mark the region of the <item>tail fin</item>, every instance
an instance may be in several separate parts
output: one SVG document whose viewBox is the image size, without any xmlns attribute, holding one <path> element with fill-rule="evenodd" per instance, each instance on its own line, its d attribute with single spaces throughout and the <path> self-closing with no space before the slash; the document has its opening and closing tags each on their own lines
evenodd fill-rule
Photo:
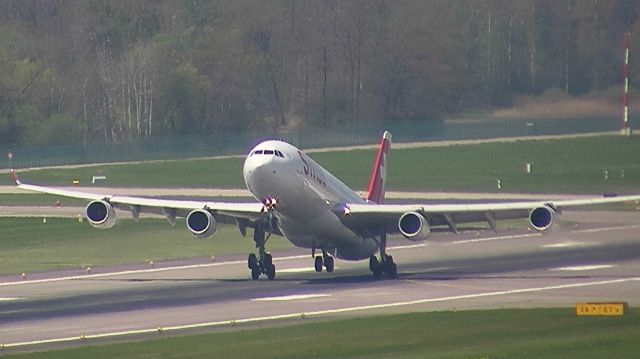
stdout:
<svg viewBox="0 0 640 359">
<path fill-rule="evenodd" d="M 16 185 L 20 185 L 22 184 L 17 174 L 14 169 L 11 169 L 10 172 L 13 180 L 15 184 Z"/>
<path fill-rule="evenodd" d="M 390 149 L 392 136 L 390 132 L 385 131 L 382 137 L 375 164 L 372 173 L 369 186 L 369 191 L 367 200 L 380 204 L 384 201 L 386 177 L 387 156 Z"/>
</svg>

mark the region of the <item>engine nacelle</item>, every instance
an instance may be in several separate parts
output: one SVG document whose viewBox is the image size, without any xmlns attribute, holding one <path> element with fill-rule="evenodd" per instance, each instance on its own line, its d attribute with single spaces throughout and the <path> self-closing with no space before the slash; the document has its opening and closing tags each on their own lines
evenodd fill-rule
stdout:
<svg viewBox="0 0 640 359">
<path fill-rule="evenodd" d="M 89 222 L 94 228 L 105 229 L 112 228 L 116 221 L 116 213 L 114 207 L 109 203 L 103 200 L 94 200 L 87 205 L 85 209 L 85 216 Z"/>
<path fill-rule="evenodd" d="M 404 237 L 410 240 L 415 241 L 421 241 L 426 239 L 430 235 L 431 231 L 427 221 L 425 217 L 420 214 L 416 212 L 407 212 L 401 216 L 398 222 L 398 226 L 399 230 Z"/>
<path fill-rule="evenodd" d="M 556 214 L 556 210 L 550 206 L 545 205 L 540 207 L 535 208 L 530 212 L 529 219 L 531 227 L 539 231 L 545 231 L 552 227 Z"/>
<path fill-rule="evenodd" d="M 206 238 L 210 236 L 215 234 L 217 230 L 217 223 L 215 219 L 209 211 L 201 209 L 197 209 L 192 211 L 187 215 L 186 219 L 186 223 L 189 230 L 195 235 L 199 238 Z"/>
</svg>

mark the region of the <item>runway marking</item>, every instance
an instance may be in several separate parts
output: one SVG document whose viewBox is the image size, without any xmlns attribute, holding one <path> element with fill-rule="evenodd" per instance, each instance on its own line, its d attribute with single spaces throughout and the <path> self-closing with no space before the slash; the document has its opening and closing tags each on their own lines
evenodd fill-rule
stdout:
<svg viewBox="0 0 640 359">
<path fill-rule="evenodd" d="M 310 272 L 315 271 L 315 268 L 313 267 L 302 267 L 298 268 L 292 268 L 278 269 L 277 272 L 280 273 L 295 273 Z"/>
<path fill-rule="evenodd" d="M 60 277 L 44 279 L 26 280 L 11 282 L 4 282 L 0 283 L 0 287 L 55 282 L 71 280 L 103 278 L 113 276 L 136 274 L 152 273 L 176 270 L 192 269 L 213 267 L 226 265 L 245 264 L 245 260 L 232 261 L 190 265 L 157 268 L 103 273 Z M 526 234 L 503 236 L 454 241 L 450 244 L 464 244 L 491 241 L 523 238 L 530 237 L 541 236 L 541 233 L 530 233 Z M 571 231 L 574 233 L 586 233 L 615 230 L 640 228 L 640 224 L 633 225 L 588 229 Z M 427 245 L 424 242 L 417 244 L 391 247 L 387 248 L 391 251 L 423 247 Z M 273 261 L 283 261 L 310 257 L 307 255 L 296 255 L 287 257 L 273 258 Z"/>
<path fill-rule="evenodd" d="M 640 223 L 635 225 L 616 226 L 610 227 L 596 228 L 590 229 L 574 230 L 573 233 L 592 233 L 606 231 L 618 230 L 631 229 L 640 228 Z"/>
<path fill-rule="evenodd" d="M 617 284 L 640 281 L 640 277 L 633 277 L 620 279 L 601 281 L 579 283 L 542 287 L 527 288 L 503 291 L 486 292 L 480 293 L 434 298 L 428 298 L 402 302 L 394 302 L 385 304 L 340 308 L 302 313 L 290 313 L 277 315 L 231 320 L 226 320 L 175 326 L 162 327 L 160 332 L 157 328 L 144 329 L 85 335 L 83 336 L 84 340 L 133 335 L 145 334 L 220 326 L 227 326 L 240 324 L 289 319 L 303 318 L 314 316 L 352 312 L 431 303 L 511 295 L 565 289 Z M 4 344 L 4 348 L 9 348 L 58 343 L 64 342 L 81 341 L 80 336 L 68 337 L 22 342 Z"/>
<path fill-rule="evenodd" d="M 585 271 L 601 269 L 606 269 L 615 267 L 615 265 L 585 265 L 581 266 L 574 266 L 562 267 L 551 269 L 551 271 Z"/>
<path fill-rule="evenodd" d="M 391 251 L 395 250 L 399 250 L 410 249 L 424 247 L 427 245 L 425 243 L 421 243 L 419 244 L 410 245 L 396 246 L 392 247 L 390 246 L 386 249 Z"/>
<path fill-rule="evenodd" d="M 3 297 L 0 297 L 0 302 L 5 301 L 14 301 L 24 299 L 22 298 Z"/>
<path fill-rule="evenodd" d="M 504 240 L 515 239 L 540 236 L 543 234 L 539 233 L 528 233 L 530 234 L 511 235 L 507 236 L 503 236 L 483 238 L 467 240 L 460 240 L 451 242 L 451 244 L 462 244 L 482 242 L 491 241 Z"/>
<path fill-rule="evenodd" d="M 594 243 L 578 242 L 563 242 L 565 243 L 560 243 L 544 245 L 541 247 L 546 248 L 562 248 L 579 247 L 583 247 L 596 245 Z"/>
<path fill-rule="evenodd" d="M 274 297 L 268 297 L 251 299 L 251 301 L 289 301 L 309 299 L 316 298 L 327 297 L 332 296 L 329 294 L 309 294 L 305 295 L 294 295 Z"/>
<path fill-rule="evenodd" d="M 156 268 L 151 269 L 131 270 L 126 271 L 102 273 L 71 276 L 43 279 L 27 280 L 12 282 L 6 282 L 0 283 L 0 287 L 18 285 L 45 283 L 64 281 L 70 280 L 102 278 L 107 277 L 133 274 L 154 273 L 176 270 L 193 269 L 213 267 L 227 265 L 246 264 L 246 260 L 242 260 L 238 261 L 232 261 L 211 263 L 179 266 Z M 304 258 L 309 257 L 306 255 L 299 255 L 297 256 L 293 256 L 277 258 L 273 258 L 273 261 L 280 261 Z"/>
<path fill-rule="evenodd" d="M 153 273 L 178 270 L 205 268 L 227 265 L 245 264 L 247 260 L 241 260 L 237 261 L 231 261 L 200 264 L 179 266 L 165 267 L 148 269 L 132 270 L 113 272 L 92 274 L 88 274 L 71 276 L 42 279 L 26 280 L 11 282 L 4 282 L 0 283 L 0 287 L 21 285 L 47 283 L 71 280 L 88 279 L 92 279 L 123 275 L 138 274 Z M 275 262 L 306 258 L 311 257 L 308 255 L 294 255 L 296 256 L 280 257 L 273 258 L 274 263 Z M 422 247 L 427 245 L 423 243 L 421 244 L 389 247 L 388 250 L 398 250 Z M 287 269 L 277 270 L 281 272 L 287 273 Z"/>
</svg>

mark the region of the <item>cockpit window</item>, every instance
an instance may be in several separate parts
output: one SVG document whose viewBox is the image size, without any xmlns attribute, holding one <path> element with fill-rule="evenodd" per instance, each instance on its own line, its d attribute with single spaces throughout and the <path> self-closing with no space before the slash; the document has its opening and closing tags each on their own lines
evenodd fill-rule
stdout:
<svg viewBox="0 0 640 359">
<path fill-rule="evenodd" d="M 268 155 L 275 155 L 282 158 L 285 158 L 282 152 L 278 150 L 254 150 L 250 155 L 250 156 L 257 155 L 263 155 L 261 154 Z"/>
</svg>

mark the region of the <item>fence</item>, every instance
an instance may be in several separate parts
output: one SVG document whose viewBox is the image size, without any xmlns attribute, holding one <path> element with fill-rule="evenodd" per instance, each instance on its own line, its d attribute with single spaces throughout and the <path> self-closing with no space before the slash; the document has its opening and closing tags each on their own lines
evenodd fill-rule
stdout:
<svg viewBox="0 0 640 359">
<path fill-rule="evenodd" d="M 342 125 L 325 128 L 308 128 L 298 131 L 225 133 L 217 135 L 202 135 L 159 137 L 115 144 L 111 143 L 92 143 L 85 145 L 14 146 L 0 145 L 0 153 L 8 154 L 10 152 L 14 155 L 11 160 L 6 156 L 1 156 L 0 168 L 23 168 L 62 165 L 178 159 L 227 155 L 237 155 L 246 153 L 253 145 L 265 139 L 272 138 L 282 139 L 302 148 L 314 148 L 334 146 L 345 146 L 377 143 L 383 130 L 387 129 L 392 132 L 394 142 L 438 141 L 449 140 L 494 138 L 499 137 L 545 135 L 614 131 L 619 129 L 620 122 L 617 117 L 600 118 L 546 119 L 490 119 L 466 118 L 441 122 L 437 121 L 418 123 L 393 123 L 374 125 Z"/>
</svg>

